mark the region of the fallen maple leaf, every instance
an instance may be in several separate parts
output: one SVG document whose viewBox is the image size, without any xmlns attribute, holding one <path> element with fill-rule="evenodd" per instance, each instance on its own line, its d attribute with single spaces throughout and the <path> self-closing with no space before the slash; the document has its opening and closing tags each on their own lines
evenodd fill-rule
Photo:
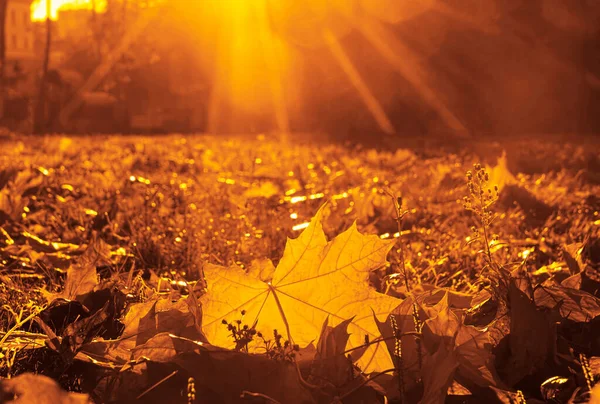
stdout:
<svg viewBox="0 0 600 404">
<path fill-rule="evenodd" d="M 256 329 L 270 336 L 273 329 L 278 329 L 294 343 L 304 346 L 318 339 L 322 324 L 328 315 L 333 326 L 352 317 L 348 327 L 350 337 L 346 348 L 353 348 L 364 344 L 365 334 L 373 341 L 380 335 L 373 318 L 373 313 L 386 317 L 390 311 L 400 303 L 398 299 L 378 293 L 368 283 L 369 272 L 385 264 L 387 255 L 394 243 L 373 235 L 365 236 L 358 232 L 355 224 L 328 243 L 322 228 L 323 208 L 321 208 L 298 239 L 288 240 L 283 256 L 271 278 L 265 279 L 265 271 L 254 271 L 253 274 L 263 274 L 259 280 L 238 267 L 227 268 L 210 264 L 205 266 L 204 271 L 209 290 L 201 299 L 203 310 L 203 331 L 212 344 L 224 347 L 235 347 L 234 342 L 222 320 L 233 321 L 239 319 L 240 313 L 244 309 L 248 325 L 257 322 Z M 366 372 L 386 370 L 393 365 L 384 345 L 373 344 L 359 360 L 358 364 Z M 251 344 L 250 349 L 255 352 L 261 347 Z"/>
<path fill-rule="evenodd" d="M 456 362 L 455 380 L 465 387 L 470 388 L 497 386 L 501 385 L 499 378 L 494 368 L 494 358 L 491 351 L 491 344 L 488 333 L 464 324 L 464 317 L 462 313 L 451 310 L 450 301 L 451 295 L 447 293 L 434 307 L 423 309 L 431 315 L 424 323 L 423 332 L 423 344 L 432 356 L 441 355 L 439 361 L 445 361 L 449 367 L 453 362 L 445 357 L 452 356 Z M 446 344 L 446 352 L 440 348 L 441 344 Z M 434 390 L 440 388 L 434 384 Z M 435 375 L 436 379 L 442 375 Z"/>
<path fill-rule="evenodd" d="M 72 300 L 76 300 L 77 296 L 82 296 L 92 291 L 98 284 L 98 279 L 96 267 L 90 265 L 86 266 L 76 265 L 69 266 L 67 273 L 67 278 L 63 292 L 57 296 Z"/>
<path fill-rule="evenodd" d="M 551 286 L 537 288 L 534 292 L 535 303 L 537 307 L 545 307 L 551 309 L 557 309 L 562 317 L 577 322 L 586 322 L 590 321 L 600 314 L 600 300 L 587 292 L 562 286 L 560 287 Z"/>
<path fill-rule="evenodd" d="M 11 379 L 5 379 L 0 381 L 0 403 L 30 404 L 87 404 L 92 402 L 87 395 L 76 393 L 69 393 L 61 389 L 59 385 L 52 379 L 46 376 L 40 375 L 35 375 L 30 373 L 26 373 Z"/>
<path fill-rule="evenodd" d="M 352 364 L 344 354 L 345 349 L 349 336 L 347 329 L 350 319 L 346 320 L 334 327 L 328 326 L 328 318 L 324 323 L 317 347 L 317 352 L 311 374 L 318 381 L 325 381 L 336 387 L 342 386 L 351 380 L 352 373 Z"/>
<path fill-rule="evenodd" d="M 584 266 L 582 261 L 581 254 L 583 250 L 584 245 L 579 243 L 571 243 L 573 244 L 566 245 L 563 249 L 563 257 L 571 273 L 571 274 L 575 274 L 580 273 Z"/>
<path fill-rule="evenodd" d="M 298 377 L 297 368 L 288 361 L 274 361 L 263 355 L 249 355 L 245 353 L 231 351 L 174 335 L 163 331 L 132 350 L 133 358 L 136 362 L 151 361 L 150 365 L 165 364 L 178 370 L 184 370 L 186 374 L 194 378 L 198 395 L 206 402 L 215 402 L 242 403 L 247 401 L 240 397 L 245 390 L 265 395 L 279 402 L 302 404 L 315 403 L 310 393 L 302 384 Z M 173 402 L 172 396 L 179 393 L 180 386 L 170 387 L 168 385 L 152 391 L 152 402 Z M 160 367 L 150 366 L 148 372 L 141 372 L 137 379 L 143 378 L 146 374 L 155 378 Z"/>
<path fill-rule="evenodd" d="M 455 296 L 441 288 L 418 295 L 414 294 L 406 299 L 390 313 L 389 318 L 384 322 L 377 321 L 381 334 L 386 340 L 388 351 L 393 354 L 396 349 L 396 341 L 393 335 L 398 335 L 401 342 L 404 387 L 406 392 L 415 392 L 421 378 L 425 382 L 422 402 L 442 402 L 448 388 L 454 379 L 465 387 L 486 387 L 498 385 L 499 380 L 493 367 L 493 358 L 488 334 L 473 327 L 464 324 L 462 311 L 454 307 L 469 301 L 465 296 Z M 421 359 L 419 359 L 417 340 L 414 335 L 415 331 L 414 310 L 416 305 L 418 317 L 423 326 L 421 333 Z"/>
<path fill-rule="evenodd" d="M 168 299 L 153 300 L 142 303 L 131 304 L 123 320 L 125 327 L 121 337 L 116 340 L 97 340 L 83 345 L 78 355 L 78 359 L 86 361 L 94 359 L 94 363 L 100 364 L 99 360 L 109 366 L 111 361 L 115 363 L 123 363 L 129 360 L 133 349 L 145 343 L 158 334 L 167 333 L 178 338 L 185 338 L 203 343 L 207 342 L 201 331 L 201 317 L 202 313 L 195 296 L 193 292 L 187 297 L 174 302 Z"/>
<path fill-rule="evenodd" d="M 136 346 L 143 344 L 155 335 L 162 332 L 168 332 L 180 337 L 184 337 L 204 342 L 206 341 L 200 330 L 200 319 L 196 318 L 200 314 L 194 304 L 196 301 L 195 296 L 192 294 L 186 298 L 173 302 L 167 299 L 160 299 L 132 305 L 129 309 L 124 319 L 125 328 L 121 339 L 130 349 Z"/>
<path fill-rule="evenodd" d="M 381 335 L 385 340 L 386 346 L 390 355 L 395 354 L 396 350 L 396 335 L 400 342 L 402 358 L 402 364 L 404 372 L 403 380 L 405 391 L 413 389 L 418 383 L 420 376 L 419 356 L 416 339 L 411 333 L 415 333 L 415 323 L 413 315 L 413 309 L 416 301 L 414 296 L 409 296 L 389 314 L 385 321 L 381 321 L 377 320 L 378 329 Z M 420 309 L 418 313 L 420 321 L 424 321 L 428 318 L 426 313 Z"/>
<path fill-rule="evenodd" d="M 510 349 L 510 353 L 503 371 L 507 385 L 514 385 L 525 377 L 542 369 L 547 361 L 554 361 L 556 345 L 556 327 L 551 320 L 549 314 L 545 311 L 538 309 L 535 304 L 517 285 L 513 280 L 509 285 L 508 295 L 510 306 L 510 333 L 507 338 Z"/>
<path fill-rule="evenodd" d="M 101 239 L 94 235 L 86 250 L 77 261 L 69 267 L 63 291 L 56 297 L 63 297 L 70 300 L 83 299 L 83 296 L 93 291 L 99 283 L 98 281 L 97 266 L 105 264 L 110 264 L 110 247 Z"/>
<path fill-rule="evenodd" d="M 449 387 L 452 383 L 455 371 L 458 366 L 457 355 L 452 346 L 454 341 L 448 344 L 444 343 L 440 343 L 435 352 L 425 357 L 423 362 L 422 375 L 424 387 L 424 392 L 420 403 L 425 404 L 441 404 L 446 401 L 447 393 Z"/>
<path fill-rule="evenodd" d="M 110 301 L 107 301 L 103 307 L 90 316 L 73 322 L 67 325 L 61 334 L 61 340 L 53 331 L 41 318 L 35 318 L 36 322 L 48 336 L 47 346 L 61 354 L 64 360 L 68 362 L 74 358 L 83 345 L 90 342 L 98 333 L 101 329 L 102 325 L 109 317 Z"/>
<path fill-rule="evenodd" d="M 363 355 L 359 351 L 366 351 L 366 346 L 354 351 L 347 356 L 345 352 L 349 336 L 347 328 L 352 319 L 345 320 L 334 327 L 328 326 L 328 318 L 326 317 L 311 366 L 308 382 L 319 387 L 320 402 L 345 402 L 378 403 L 380 398 L 385 395 L 385 390 L 374 381 L 366 379 L 365 375 L 354 371 L 354 367 L 351 359 L 352 355 Z"/>
</svg>

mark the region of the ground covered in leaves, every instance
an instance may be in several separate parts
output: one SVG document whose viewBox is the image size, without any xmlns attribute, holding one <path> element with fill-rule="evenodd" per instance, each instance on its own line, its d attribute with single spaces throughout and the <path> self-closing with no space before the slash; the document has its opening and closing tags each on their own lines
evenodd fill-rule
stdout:
<svg viewBox="0 0 600 404">
<path fill-rule="evenodd" d="M 0 401 L 37 402 L 42 395 L 51 402 L 151 402 L 356 403 L 583 402 L 600 399 L 593 386 L 600 376 L 600 161 L 592 146 L 530 139 L 502 143 L 465 141 L 459 146 L 419 141 L 403 148 L 370 149 L 290 139 L 285 143 L 258 136 L 227 138 L 200 136 L 73 138 L 55 136 L 44 138 L 10 137 L 0 144 Z"/>
</svg>

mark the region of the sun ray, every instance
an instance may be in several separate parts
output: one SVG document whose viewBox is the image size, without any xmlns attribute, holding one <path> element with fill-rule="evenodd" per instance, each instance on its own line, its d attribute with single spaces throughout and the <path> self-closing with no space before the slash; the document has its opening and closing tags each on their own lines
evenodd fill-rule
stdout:
<svg viewBox="0 0 600 404">
<path fill-rule="evenodd" d="M 332 53 L 339 65 L 359 94 L 363 102 L 379 126 L 381 130 L 388 134 L 395 134 L 395 129 L 387 116 L 383 108 L 365 83 L 336 38 L 330 31 L 324 30 L 323 36 Z"/>
<path fill-rule="evenodd" d="M 465 25 L 479 30 L 485 33 L 497 33 L 498 28 L 492 21 L 491 16 L 479 16 L 479 18 L 460 11 L 443 1 L 437 1 L 434 10 L 443 14 Z M 483 3 L 483 7 L 487 7 L 489 9 L 493 6 L 491 2 L 489 3 Z"/>
<path fill-rule="evenodd" d="M 207 132 L 213 134 L 217 134 L 219 129 L 219 121 L 222 111 L 225 88 L 225 83 L 229 73 L 225 70 L 228 65 L 228 60 L 226 59 L 224 41 L 222 30 L 217 28 L 216 32 L 214 33 L 215 41 L 215 63 L 213 83 L 210 93 L 209 98 L 207 116 Z"/>
<path fill-rule="evenodd" d="M 420 72 L 422 68 L 415 53 L 392 35 L 382 24 L 375 20 L 365 18 L 360 23 L 356 22 L 356 27 L 383 57 L 415 88 L 420 95 L 438 114 L 448 127 L 452 129 L 457 135 L 464 136 L 469 132 L 461 122 L 439 98 L 429 85 L 426 80 Z"/>
<path fill-rule="evenodd" d="M 280 27 L 275 24 L 283 18 L 290 25 L 295 15 L 286 7 L 273 9 L 274 5 L 267 0 L 220 2 L 210 2 L 190 8 L 186 0 L 180 0 L 178 17 L 193 23 L 195 35 L 203 38 L 198 45 L 206 51 L 212 85 L 207 114 L 207 129 L 211 132 L 248 127 L 247 117 L 260 120 L 270 115 L 275 129 L 284 136 L 290 131 L 290 118 L 295 112 L 298 81 L 293 75 L 300 67 L 292 56 L 297 56 Z M 316 1 L 305 4 L 307 13 L 317 15 L 312 32 L 319 44 L 327 46 L 344 75 L 342 79 L 350 82 L 378 126 L 386 133 L 394 133 L 395 129 L 381 103 L 359 72 L 340 39 L 354 28 L 361 33 L 392 67 L 409 82 L 419 95 L 451 130 L 459 134 L 467 134 L 467 130 L 455 113 L 448 107 L 429 81 L 418 53 L 395 35 L 380 18 L 359 13 L 356 7 L 347 7 L 348 3 L 341 0 L 325 7 L 323 2 Z M 140 30 L 139 23 L 127 32 L 121 42 L 89 78 L 76 97 L 64 107 L 60 119 L 64 123 L 80 104 L 81 94 L 86 91 L 93 91 L 109 72 L 117 58 L 126 50 L 145 27 L 146 21 Z M 493 13 L 486 9 L 474 16 L 432 0 L 435 11 L 477 28 L 493 17 Z M 84 7 L 91 0 L 56 0 L 58 4 Z"/>
<path fill-rule="evenodd" d="M 285 94 L 283 83 L 282 60 L 279 44 L 271 31 L 268 21 L 266 1 L 262 0 L 255 3 L 257 18 L 257 29 L 259 29 L 260 38 L 263 56 L 268 72 L 269 82 L 277 127 L 283 138 L 285 139 L 290 130 L 288 113 L 286 105 Z"/>
</svg>

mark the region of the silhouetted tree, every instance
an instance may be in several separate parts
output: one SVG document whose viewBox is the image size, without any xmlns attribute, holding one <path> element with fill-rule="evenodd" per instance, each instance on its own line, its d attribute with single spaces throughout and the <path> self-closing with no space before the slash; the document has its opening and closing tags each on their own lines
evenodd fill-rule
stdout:
<svg viewBox="0 0 600 404">
<path fill-rule="evenodd" d="M 45 112 L 46 108 L 47 80 L 52 36 L 51 31 L 51 0 L 46 0 L 46 40 L 43 64 L 42 76 L 41 78 L 38 98 L 34 114 L 33 133 L 36 134 L 40 134 L 46 130 L 46 114 Z"/>
<path fill-rule="evenodd" d="M 0 118 L 1 120 L 4 116 L 5 88 L 5 75 L 6 53 L 6 20 L 7 12 L 8 0 L 0 0 Z"/>
</svg>

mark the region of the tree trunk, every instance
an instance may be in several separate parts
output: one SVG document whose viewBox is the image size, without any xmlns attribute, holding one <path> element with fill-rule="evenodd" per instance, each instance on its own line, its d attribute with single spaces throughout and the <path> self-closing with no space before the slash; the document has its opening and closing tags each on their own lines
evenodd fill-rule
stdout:
<svg viewBox="0 0 600 404">
<path fill-rule="evenodd" d="M 5 82 L 6 48 L 6 28 L 7 12 L 8 0 L 0 0 L 0 121 L 4 118 L 5 90 Z"/>
<path fill-rule="evenodd" d="M 46 0 L 46 43 L 44 55 L 42 75 L 40 83 L 39 93 L 36 108 L 34 113 L 33 134 L 40 134 L 47 130 L 46 126 L 47 120 L 46 114 L 47 80 L 52 36 L 51 35 L 51 0 Z"/>
</svg>

